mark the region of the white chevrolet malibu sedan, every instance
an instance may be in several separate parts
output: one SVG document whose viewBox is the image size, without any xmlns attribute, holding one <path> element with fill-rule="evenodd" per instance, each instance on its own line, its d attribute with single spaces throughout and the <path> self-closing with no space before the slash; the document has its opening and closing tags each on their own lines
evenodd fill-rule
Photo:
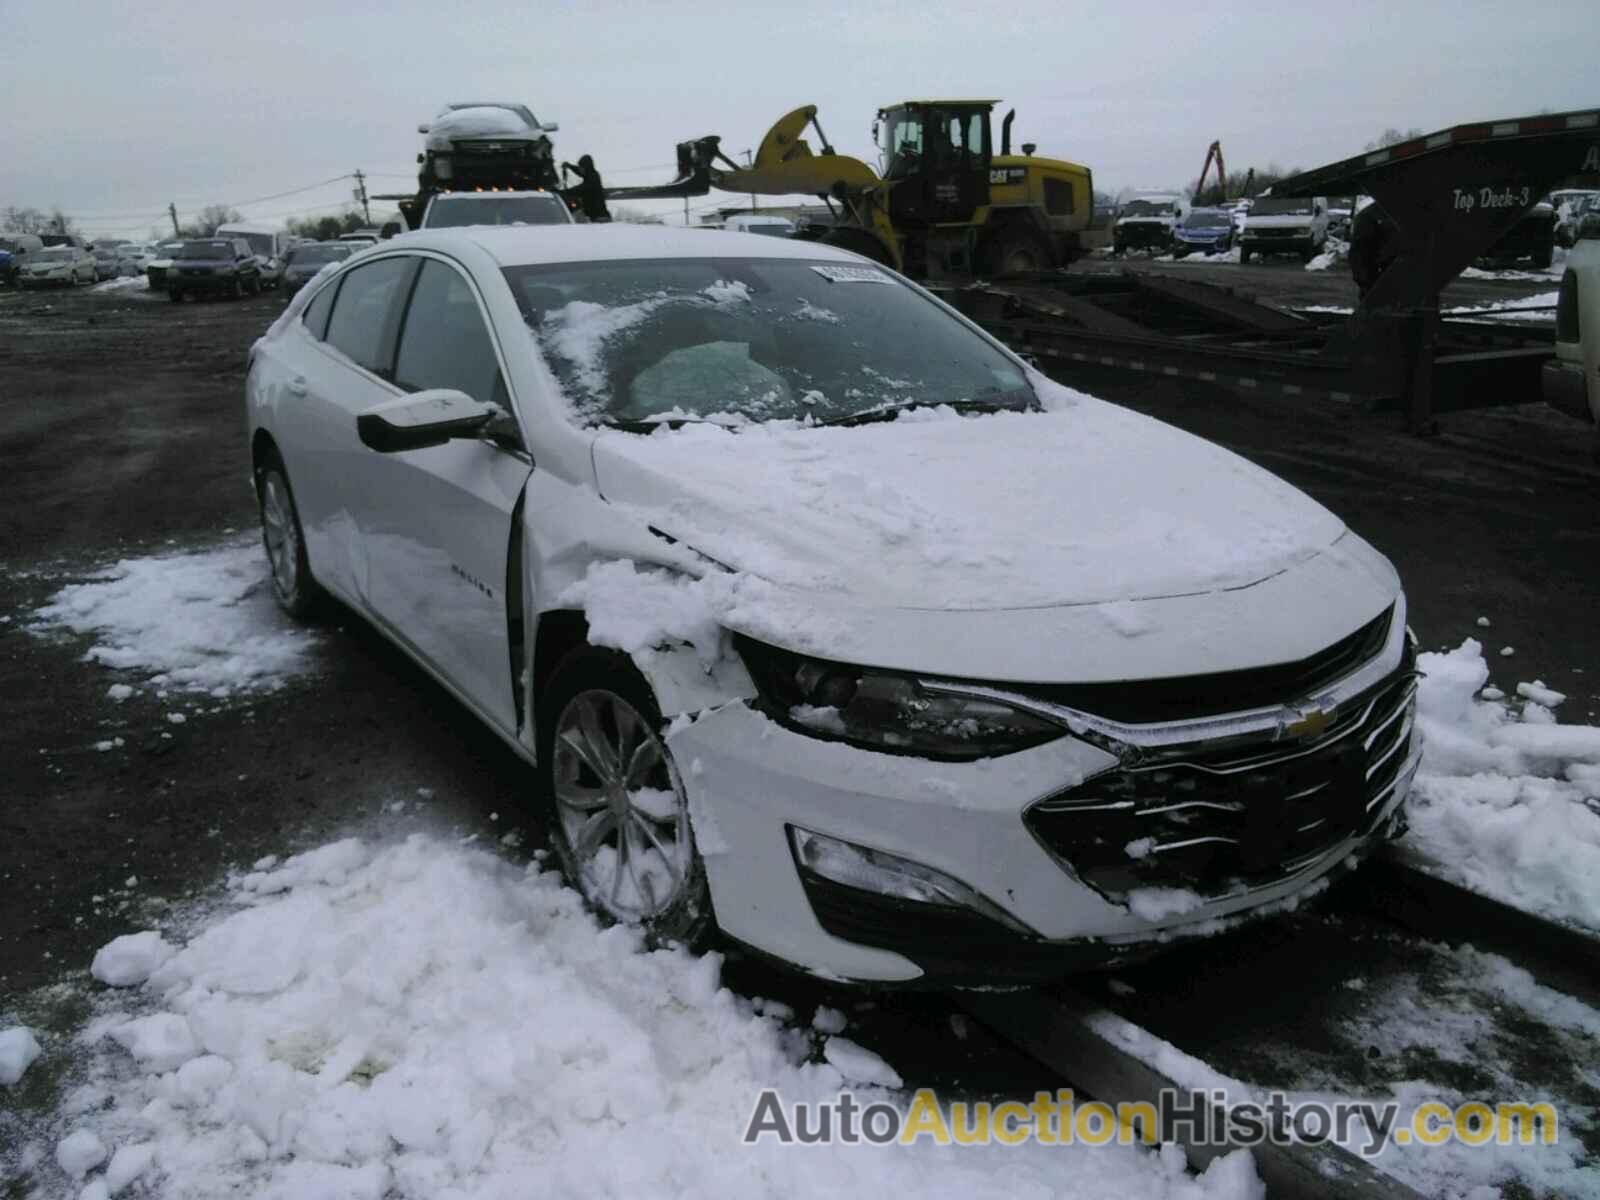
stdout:
<svg viewBox="0 0 1600 1200">
<path fill-rule="evenodd" d="M 542 807 L 567 877 L 601 915 L 693 947 L 717 936 L 827 978 L 879 984 L 1023 982 L 1126 959 L 1293 904 L 1397 830 L 1420 748 L 1413 730 L 1414 656 L 1400 583 L 1386 560 L 1311 499 L 1217 446 L 1053 383 L 932 296 L 884 268 L 813 242 L 617 226 L 422 231 L 326 268 L 252 350 L 247 411 L 265 545 L 280 603 L 299 618 L 327 593 L 372 622 L 530 762 L 529 800 Z"/>
</svg>

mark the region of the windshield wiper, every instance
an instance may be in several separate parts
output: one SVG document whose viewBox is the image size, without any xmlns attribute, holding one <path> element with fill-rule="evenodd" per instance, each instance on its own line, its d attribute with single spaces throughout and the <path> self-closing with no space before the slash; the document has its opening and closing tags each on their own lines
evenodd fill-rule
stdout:
<svg viewBox="0 0 1600 1200">
<path fill-rule="evenodd" d="M 606 417 L 600 423 L 606 428 L 628 432 L 649 434 L 660 428 L 678 429 L 687 424 L 709 424 L 726 429 L 735 430 L 743 427 L 743 423 L 727 420 L 720 420 L 694 414 L 678 414 L 669 416 L 661 416 L 645 419 Z"/>
<path fill-rule="evenodd" d="M 1005 398 L 987 399 L 970 399 L 951 401 L 908 400 L 889 404 L 817 422 L 818 427 L 833 427 L 852 426 L 893 420 L 901 413 L 914 410 L 947 407 L 959 413 L 982 413 L 1035 411 L 1039 406 L 1032 392 L 1019 390 L 1004 394 Z"/>
</svg>

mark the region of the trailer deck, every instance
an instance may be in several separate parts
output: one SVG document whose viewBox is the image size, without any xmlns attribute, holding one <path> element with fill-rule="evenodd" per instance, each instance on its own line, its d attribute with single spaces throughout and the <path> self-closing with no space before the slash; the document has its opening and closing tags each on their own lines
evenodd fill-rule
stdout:
<svg viewBox="0 0 1600 1200">
<path fill-rule="evenodd" d="M 1393 222 L 1392 259 L 1352 314 L 1310 314 L 1259 303 L 1230 289 L 1193 281 L 1117 271 L 1078 269 L 935 287 L 955 307 L 1025 354 L 1124 370 L 1198 379 L 1236 391 L 1281 393 L 1404 408 L 1414 432 L 1431 430 L 1436 413 L 1527 401 L 1539 397 L 1541 365 L 1554 355 L 1552 331 L 1483 314 L 1460 320 L 1441 315 L 1439 292 L 1567 177 L 1600 167 L 1600 109 L 1459 126 L 1293 176 L 1272 189 L 1279 196 L 1370 194 Z"/>
</svg>

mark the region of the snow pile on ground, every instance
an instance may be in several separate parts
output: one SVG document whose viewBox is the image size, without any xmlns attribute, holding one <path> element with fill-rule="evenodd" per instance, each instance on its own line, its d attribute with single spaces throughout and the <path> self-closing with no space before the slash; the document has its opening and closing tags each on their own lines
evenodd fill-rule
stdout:
<svg viewBox="0 0 1600 1200">
<path fill-rule="evenodd" d="M 1555 321 L 1555 308 L 1559 299 L 1559 291 L 1552 291 L 1504 303 L 1489 303 L 1474 305 L 1458 306 L 1443 310 L 1442 315 L 1453 317 L 1481 317 L 1492 320 L 1549 321 Z"/>
<path fill-rule="evenodd" d="M 253 537 L 206 551 L 121 560 L 99 578 L 62 588 L 36 615 L 35 632 L 62 629 L 96 637 L 85 658 L 113 668 L 145 672 L 154 687 L 225 695 L 233 691 L 272 689 L 308 669 L 313 635 L 292 626 L 275 605 L 264 553 Z"/>
<path fill-rule="evenodd" d="M 97 294 L 117 294 L 142 298 L 156 298 L 164 294 L 149 288 L 148 279 L 142 275 L 111 279 L 94 285 L 90 290 Z"/>
<path fill-rule="evenodd" d="M 130 1181 L 171 1200 L 233 1194 L 284 1200 L 501 1197 L 544 1195 L 718 1196 L 861 1195 L 1061 1196 L 1237 1200 L 1264 1194 L 1248 1154 L 1231 1155 L 1192 1179 L 1176 1149 L 1027 1145 L 1017 1148 L 820 1146 L 801 1152 L 768 1139 L 741 1145 L 763 1088 L 775 1088 L 787 1102 L 827 1100 L 852 1083 L 862 1098 L 907 1106 L 892 1068 L 869 1050 L 823 1031 L 841 1028 L 836 1012 L 818 1012 L 817 1028 L 787 1025 L 719 986 L 719 957 L 646 950 L 632 931 L 600 928 L 555 876 L 419 834 L 388 848 L 342 841 L 232 881 L 237 907 L 213 917 L 135 993 L 113 993 L 79 1040 L 93 1067 L 51 1128 L 21 1152 L 38 1186 L 60 1190 L 58 1171 L 109 1191 Z"/>
<path fill-rule="evenodd" d="M 1239 247 L 1236 245 L 1227 250 L 1219 253 L 1207 253 L 1202 250 L 1193 251 L 1181 257 L 1171 253 L 1155 256 L 1152 261 L 1164 263 L 1186 263 L 1200 265 L 1238 264 L 1241 260 Z"/>
<path fill-rule="evenodd" d="M 1330 236 L 1326 240 L 1323 250 L 1307 262 L 1304 269 L 1310 271 L 1320 271 L 1343 265 L 1347 261 L 1349 246 L 1345 240 Z"/>
<path fill-rule="evenodd" d="M 1419 693 L 1417 722 L 1424 738 L 1424 756 L 1407 808 L 1412 831 L 1400 846 L 1425 869 L 1527 911 L 1600 930 L 1600 727 L 1558 724 L 1552 710 L 1564 697 L 1535 680 L 1519 688 L 1520 708 L 1504 701 L 1496 689 L 1492 699 L 1480 699 L 1490 674 L 1479 642 L 1470 638 L 1454 651 L 1419 655 L 1419 667 L 1425 674 Z"/>
<path fill-rule="evenodd" d="M 29 1067 L 41 1054 L 41 1047 L 30 1029 L 22 1025 L 0 1030 L 0 1086 L 12 1086 L 18 1083 Z"/>
</svg>

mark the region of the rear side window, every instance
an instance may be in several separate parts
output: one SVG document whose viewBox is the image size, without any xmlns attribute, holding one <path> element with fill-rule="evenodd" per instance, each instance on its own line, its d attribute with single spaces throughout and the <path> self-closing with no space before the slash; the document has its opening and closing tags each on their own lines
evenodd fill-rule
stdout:
<svg viewBox="0 0 1600 1200">
<path fill-rule="evenodd" d="M 481 402 L 501 402 L 500 374 L 493 344 L 472 289 L 458 272 L 437 260 L 425 260 L 406 314 L 396 357 L 395 383 L 411 392 L 434 388 L 454 388 Z"/>
<path fill-rule="evenodd" d="M 344 278 L 328 322 L 326 340 L 354 362 L 381 377 L 388 378 L 391 373 L 394 339 L 402 296 L 417 262 L 415 258 L 397 257 L 380 260 L 352 270 Z"/>
<path fill-rule="evenodd" d="M 309 332 L 319 340 L 325 339 L 327 330 L 328 318 L 336 294 L 339 289 L 339 282 L 335 281 L 321 289 L 307 306 L 302 318 Z"/>
</svg>

